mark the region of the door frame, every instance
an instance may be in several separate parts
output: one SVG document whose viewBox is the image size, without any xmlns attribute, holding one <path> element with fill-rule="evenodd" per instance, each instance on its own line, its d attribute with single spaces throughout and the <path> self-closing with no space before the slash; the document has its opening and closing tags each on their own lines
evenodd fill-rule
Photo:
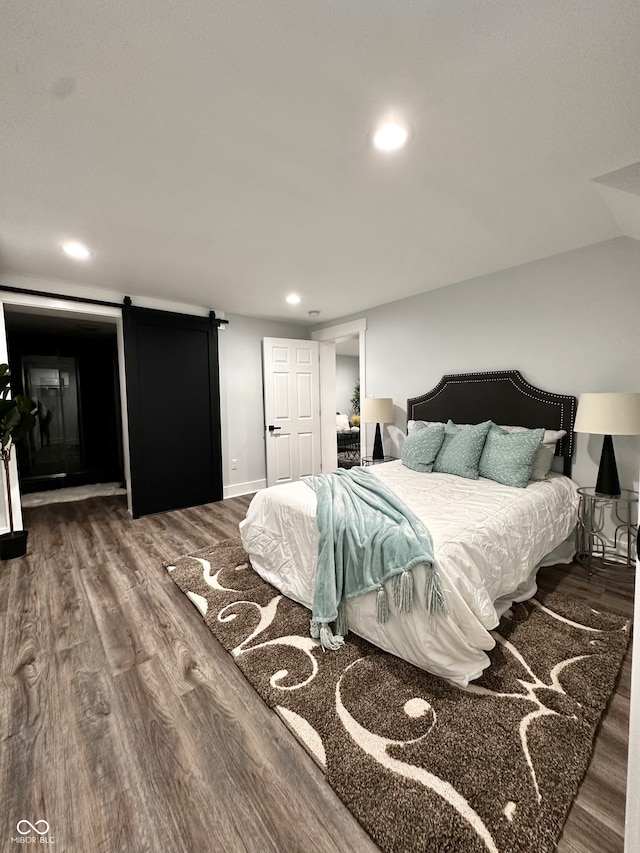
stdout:
<svg viewBox="0 0 640 853">
<path fill-rule="evenodd" d="M 640 817 L 638 810 L 640 803 L 640 685 L 640 646 L 639 631 L 634 630 L 632 640 L 631 684 L 630 695 L 629 732 L 626 798 L 624 853 L 634 853 L 637 849 L 637 840 L 640 829 Z M 634 595 L 634 609 L 633 622 L 636 627 L 640 622 L 640 550 L 636 542 L 636 576 Z"/>
<path fill-rule="evenodd" d="M 335 470 L 337 463 L 336 436 L 336 399 L 335 395 L 336 359 L 335 344 L 341 341 L 358 337 L 359 345 L 359 379 L 361 400 L 366 396 L 366 333 L 367 323 L 366 318 L 361 318 L 311 332 L 311 339 L 320 341 L 320 380 L 321 436 L 322 444 L 321 453 L 323 474 Z M 365 425 L 361 424 L 360 433 L 361 457 L 366 444 Z M 324 382 L 323 376 L 327 377 L 330 381 Z"/>
<path fill-rule="evenodd" d="M 0 362 L 8 363 L 8 346 L 4 307 L 8 305 L 30 309 L 30 314 L 66 317 L 79 317 L 88 320 L 113 322 L 116 328 L 118 365 L 122 426 L 122 440 L 123 462 L 128 508 L 131 514 L 131 491 L 130 460 L 125 368 L 122 312 L 121 308 L 66 300 L 7 291 L 3 291 L 0 297 Z M 10 470 L 11 494 L 16 530 L 22 527 L 21 497 L 15 452 L 11 457 Z M 4 526 L 8 527 L 6 500 L 2 489 L 3 505 L 0 510 L 0 527 Z"/>
</svg>

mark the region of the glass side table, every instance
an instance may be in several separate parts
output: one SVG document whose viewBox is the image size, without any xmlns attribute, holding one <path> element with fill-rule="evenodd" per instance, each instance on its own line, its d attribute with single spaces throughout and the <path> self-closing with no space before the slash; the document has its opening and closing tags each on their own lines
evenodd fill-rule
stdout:
<svg viewBox="0 0 640 853">
<path fill-rule="evenodd" d="M 398 457 L 390 456 L 385 456 L 380 459 L 375 459 L 371 456 L 366 456 L 362 458 L 362 466 L 367 466 L 376 464 L 380 464 L 384 462 L 395 461 Z"/>
<path fill-rule="evenodd" d="M 602 569 L 634 569 L 637 532 L 637 518 L 638 492 L 622 489 L 620 496 L 610 496 L 597 494 L 594 487 L 583 487 L 578 489 L 580 499 L 578 524 L 576 530 L 576 561 L 588 570 L 589 576 Z M 611 532 L 608 536 L 605 530 L 608 526 Z"/>
</svg>

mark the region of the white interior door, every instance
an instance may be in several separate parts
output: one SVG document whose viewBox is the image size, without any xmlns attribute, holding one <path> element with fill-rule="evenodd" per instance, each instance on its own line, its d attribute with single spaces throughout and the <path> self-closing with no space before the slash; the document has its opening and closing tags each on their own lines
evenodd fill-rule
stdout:
<svg viewBox="0 0 640 853">
<path fill-rule="evenodd" d="M 268 486 L 294 481 L 304 476 L 320 473 L 321 465 L 319 372 L 318 342 L 312 341 L 271 338 L 264 338 L 263 344 L 264 405 L 267 479 Z"/>
</svg>

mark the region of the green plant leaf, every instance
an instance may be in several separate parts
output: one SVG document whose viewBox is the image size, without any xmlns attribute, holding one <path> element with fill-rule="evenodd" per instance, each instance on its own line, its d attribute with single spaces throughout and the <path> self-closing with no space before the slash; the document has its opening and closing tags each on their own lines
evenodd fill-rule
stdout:
<svg viewBox="0 0 640 853">
<path fill-rule="evenodd" d="M 0 364 L 0 398 L 6 398 L 10 391 L 10 373 L 8 365 L 6 364 Z"/>
<path fill-rule="evenodd" d="M 10 373 L 6 364 L 0 364 L 0 445 L 4 453 L 10 455 L 12 444 L 18 441 L 34 427 L 36 422 L 35 414 L 36 408 L 32 400 L 24 395 L 17 395 L 11 399 L 5 399 L 4 391 L 9 387 L 3 389 L 3 382 L 9 379 Z"/>
<path fill-rule="evenodd" d="M 16 407 L 13 400 L 6 400 L 0 399 L 0 424 L 5 416 Z"/>
</svg>

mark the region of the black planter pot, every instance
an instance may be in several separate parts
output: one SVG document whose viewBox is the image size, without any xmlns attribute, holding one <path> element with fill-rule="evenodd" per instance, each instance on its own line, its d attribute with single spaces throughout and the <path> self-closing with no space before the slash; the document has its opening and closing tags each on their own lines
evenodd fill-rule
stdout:
<svg viewBox="0 0 640 853">
<path fill-rule="evenodd" d="M 0 560 L 6 560 L 24 556 L 27 550 L 27 544 L 28 530 L 24 530 L 11 533 L 0 534 Z"/>
</svg>

